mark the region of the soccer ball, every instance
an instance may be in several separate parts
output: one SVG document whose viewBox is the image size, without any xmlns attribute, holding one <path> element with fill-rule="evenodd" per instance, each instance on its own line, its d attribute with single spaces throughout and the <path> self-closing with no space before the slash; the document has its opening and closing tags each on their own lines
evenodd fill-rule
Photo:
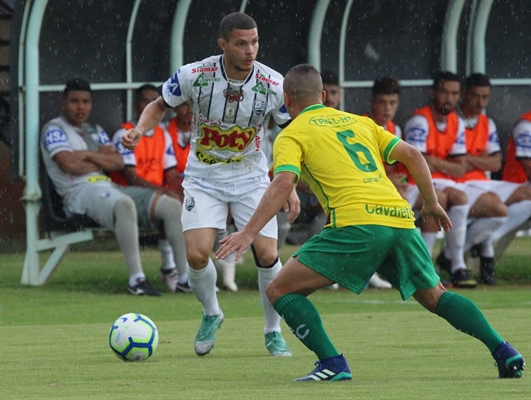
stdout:
<svg viewBox="0 0 531 400">
<path fill-rule="evenodd" d="M 150 357 L 155 351 L 157 347 L 159 338 L 157 329 L 152 320 L 144 315 L 137 313 L 130 313 L 122 316 L 115 321 L 112 326 L 109 333 L 109 344 L 114 353 L 121 359 L 125 361 L 142 361 Z"/>
</svg>

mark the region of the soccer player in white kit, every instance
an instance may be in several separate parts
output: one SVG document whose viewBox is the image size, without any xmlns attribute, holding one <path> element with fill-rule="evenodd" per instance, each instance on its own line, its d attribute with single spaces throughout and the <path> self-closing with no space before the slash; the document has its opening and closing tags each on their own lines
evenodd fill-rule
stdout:
<svg viewBox="0 0 531 400">
<path fill-rule="evenodd" d="M 194 343 L 195 354 L 206 355 L 214 346 L 216 332 L 224 318 L 216 294 L 216 271 L 210 256 L 218 230 L 225 230 L 229 207 L 237 228 L 244 227 L 253 214 L 270 182 L 266 158 L 260 148 L 267 120 L 271 117 L 282 127 L 291 120 L 284 105 L 281 74 L 255 60 L 259 46 L 256 22 L 246 14 L 236 12 L 226 16 L 220 23 L 218 44 L 223 53 L 181 67 L 162 87 L 162 96 L 147 106 L 136 127 L 125 134 L 121 142 L 125 147 L 134 148 L 143 134 L 162 120 L 167 110 L 189 100 L 193 110 L 193 136 L 183 184 L 185 196 L 182 218 L 187 253 L 189 286 L 204 308 L 202 322 Z M 265 289 L 282 267 L 277 250 L 277 223 L 274 217 L 261 231 L 254 241 L 252 248 L 258 270 L 258 284 L 265 317 L 265 342 L 270 354 L 276 356 L 288 356 L 292 354 L 280 332 L 280 317 L 267 298 Z M 300 210 L 300 203 L 294 189 L 285 207 L 290 212 L 289 221 L 293 222 Z"/>
<path fill-rule="evenodd" d="M 531 187 L 511 182 L 489 179 L 485 172 L 494 172 L 501 169 L 502 161 L 501 150 L 496 125 L 492 119 L 483 114 L 491 95 L 490 80 L 486 75 L 479 73 L 473 73 L 465 79 L 460 110 L 465 122 L 467 155 L 466 156 L 467 172 L 456 181 L 465 183 L 466 191 L 477 190 L 486 190 L 496 193 L 507 207 L 508 213 L 505 222 L 492 231 L 489 226 L 489 219 L 482 218 L 474 222 L 467 231 L 467 238 L 465 244 L 465 250 L 470 246 L 483 242 L 479 251 L 481 280 L 485 283 L 491 285 L 495 284 L 494 263 L 494 250 L 493 243 L 509 232 L 521 225 L 531 216 Z"/>
</svg>

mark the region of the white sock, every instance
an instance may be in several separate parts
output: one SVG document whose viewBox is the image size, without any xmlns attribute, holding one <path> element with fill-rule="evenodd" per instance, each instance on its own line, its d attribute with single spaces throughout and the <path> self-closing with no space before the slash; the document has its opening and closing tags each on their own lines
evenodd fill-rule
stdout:
<svg viewBox="0 0 531 400">
<path fill-rule="evenodd" d="M 421 236 L 422 236 L 425 242 L 428 249 L 430 255 L 432 255 L 434 245 L 437 239 L 437 232 L 421 232 Z"/>
<path fill-rule="evenodd" d="M 281 332 L 280 323 L 280 315 L 275 310 L 273 306 L 268 299 L 266 295 L 266 289 L 269 284 L 278 273 L 283 266 L 279 259 L 272 268 L 265 268 L 257 267 L 258 271 L 258 284 L 265 320 L 264 334 L 266 334 L 275 331 Z"/>
<path fill-rule="evenodd" d="M 173 252 L 169 242 L 165 239 L 159 239 L 158 242 L 158 246 L 161 253 L 162 263 L 162 269 L 165 270 L 169 270 L 175 268 L 175 264 L 173 256 Z"/>
<path fill-rule="evenodd" d="M 130 276 L 129 281 L 129 286 L 133 287 L 136 286 L 138 279 L 145 279 L 145 274 L 142 272 L 140 272 Z"/>
<path fill-rule="evenodd" d="M 467 217 L 470 207 L 469 205 L 461 205 L 457 206 L 452 206 L 447 213 L 452 223 L 453 227 L 446 235 L 448 247 L 445 250 L 445 256 L 453 261 L 451 271 L 452 274 L 458 270 L 467 268 L 464 259 L 464 245 L 466 237 Z"/>
<path fill-rule="evenodd" d="M 465 243 L 464 248 L 465 252 L 469 250 L 473 245 L 483 242 L 487 238 L 499 227 L 507 221 L 507 217 L 493 217 L 489 218 L 478 218 L 469 226 L 467 230 Z"/>
<path fill-rule="evenodd" d="M 203 312 L 207 315 L 217 315 L 221 313 L 216 293 L 216 289 L 217 273 L 214 265 L 210 257 L 207 266 L 200 270 L 194 270 L 187 264 L 188 281 L 189 285 L 197 299 L 203 305 Z"/>
</svg>

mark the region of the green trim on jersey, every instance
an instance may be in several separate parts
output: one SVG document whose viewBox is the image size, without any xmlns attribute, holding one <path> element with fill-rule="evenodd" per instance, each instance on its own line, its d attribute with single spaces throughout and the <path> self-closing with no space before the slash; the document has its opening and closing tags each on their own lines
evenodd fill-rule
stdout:
<svg viewBox="0 0 531 400">
<path fill-rule="evenodd" d="M 400 141 L 402 141 L 403 140 L 397 137 L 395 139 L 391 141 L 385 150 L 384 154 L 384 158 L 387 163 L 390 164 L 394 163 L 397 160 L 393 160 L 389 159 L 390 154 L 392 151 Z"/>
<path fill-rule="evenodd" d="M 284 165 L 277 167 L 274 171 L 274 175 L 275 175 L 280 172 L 292 172 L 296 174 L 297 176 L 297 181 L 300 177 L 300 170 L 296 167 L 292 165 Z"/>
</svg>

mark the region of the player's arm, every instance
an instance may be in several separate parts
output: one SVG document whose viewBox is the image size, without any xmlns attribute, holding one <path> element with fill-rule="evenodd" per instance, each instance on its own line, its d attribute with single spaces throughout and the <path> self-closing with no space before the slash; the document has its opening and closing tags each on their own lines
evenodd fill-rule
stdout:
<svg viewBox="0 0 531 400">
<path fill-rule="evenodd" d="M 68 151 L 61 151 L 53 156 L 53 159 L 57 164 L 61 170 L 69 174 L 77 176 L 87 174 L 93 172 L 97 172 L 101 170 L 97 165 L 91 162 L 85 160 L 84 151 L 76 151 L 72 152 Z"/>
<path fill-rule="evenodd" d="M 220 241 L 222 245 L 215 254 L 216 259 L 224 259 L 231 254 L 237 252 L 235 260 L 239 259 L 245 249 L 251 245 L 255 237 L 266 224 L 274 217 L 287 201 L 292 194 L 297 176 L 295 173 L 286 171 L 277 173 L 268 187 L 252 217 L 243 229 L 234 233 Z"/>
<path fill-rule="evenodd" d="M 104 145 L 100 146 L 97 152 L 91 151 L 84 151 L 84 157 L 85 161 L 93 163 L 101 169 L 105 171 L 121 171 L 124 167 L 124 163 L 122 157 L 115 147 L 109 143 Z"/>
<path fill-rule="evenodd" d="M 144 133 L 152 129 L 161 122 L 169 108 L 166 104 L 161 95 L 155 100 L 147 105 L 141 115 L 137 125 L 132 129 L 128 130 L 123 136 L 121 142 L 123 146 L 131 150 L 135 148 Z"/>
<path fill-rule="evenodd" d="M 432 172 L 435 170 L 456 178 L 458 178 L 464 175 L 466 171 L 466 159 L 465 155 L 456 156 L 452 156 L 445 159 L 441 159 L 425 154 L 424 156 L 425 160 L 429 167 Z"/>
<path fill-rule="evenodd" d="M 519 161 L 521 162 L 523 166 L 527 176 L 527 179 L 530 183 L 531 181 L 531 159 L 520 159 Z"/>
<path fill-rule="evenodd" d="M 400 140 L 390 153 L 389 158 L 403 163 L 408 169 L 416 183 L 424 203 L 421 211 L 423 216 L 433 216 L 440 231 L 441 227 L 447 232 L 451 229 L 452 225 L 449 218 L 439 203 L 435 191 L 431 177 L 430 170 L 423 155 L 419 150 Z"/>
<path fill-rule="evenodd" d="M 502 158 L 500 152 L 493 154 L 484 154 L 480 156 L 467 155 L 466 158 L 467 163 L 473 167 L 469 170 L 475 169 L 479 169 L 483 171 L 497 171 L 501 169 L 502 163 Z"/>
</svg>

